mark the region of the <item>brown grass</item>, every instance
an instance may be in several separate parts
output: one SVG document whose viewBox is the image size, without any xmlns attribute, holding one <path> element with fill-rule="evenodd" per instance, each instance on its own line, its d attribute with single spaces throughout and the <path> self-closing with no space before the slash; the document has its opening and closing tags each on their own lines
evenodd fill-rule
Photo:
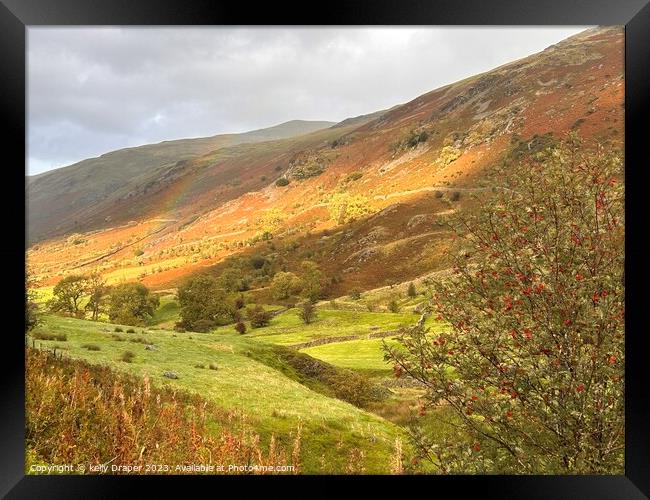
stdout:
<svg viewBox="0 0 650 500">
<path fill-rule="evenodd" d="M 294 464 L 294 473 L 299 472 L 300 433 L 290 449 L 280 448 L 272 437 L 266 450 L 262 449 L 259 436 L 248 429 L 239 426 L 233 415 L 194 395 L 166 388 L 152 387 L 148 379 L 114 372 L 107 367 L 93 366 L 78 360 L 57 359 L 47 352 L 28 348 L 26 354 L 26 424 L 27 472 L 32 464 L 126 464 L 144 466 L 137 473 L 145 473 L 144 464 L 223 464 L 227 464 L 283 465 Z M 215 424 L 239 430 L 215 432 L 207 430 Z M 155 473 L 184 473 L 172 469 Z"/>
</svg>

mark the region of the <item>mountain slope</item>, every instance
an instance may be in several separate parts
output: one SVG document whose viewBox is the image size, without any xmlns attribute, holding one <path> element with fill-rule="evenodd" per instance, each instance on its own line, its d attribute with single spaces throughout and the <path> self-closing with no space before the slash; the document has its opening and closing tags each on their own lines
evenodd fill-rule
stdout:
<svg viewBox="0 0 650 500">
<path fill-rule="evenodd" d="M 534 55 L 435 90 L 385 112 L 295 138 L 225 147 L 175 166 L 156 178 L 151 188 L 117 198 L 112 205 L 93 207 L 84 224 L 96 231 L 45 241 L 30 249 L 29 258 L 44 283 L 54 283 L 64 272 L 98 269 L 112 281 L 139 279 L 157 289 L 172 286 L 189 273 L 207 269 L 221 272 L 224 257 L 244 253 L 260 253 L 272 260 L 277 269 L 298 270 L 302 259 L 314 260 L 334 279 L 330 292 L 333 297 L 355 288 L 367 289 L 413 278 L 444 267 L 448 237 L 436 229 L 436 220 L 443 214 L 467 208 L 472 203 L 469 194 L 482 188 L 486 170 L 514 150 L 529 152 L 576 129 L 583 137 L 608 141 L 613 148 L 622 146 L 624 89 L 623 72 L 624 31 L 619 28 L 595 28 L 576 35 Z M 354 196 L 364 199 L 367 216 L 340 225 L 332 213 L 337 197 Z M 278 186 L 275 182 L 280 176 L 288 179 L 288 185 Z M 272 233 L 273 240 L 264 239 L 264 232 Z"/>
<path fill-rule="evenodd" d="M 332 126 L 335 122 L 294 120 L 275 126 L 238 134 L 226 134 L 203 138 L 174 140 L 118 150 L 65 167 L 27 178 L 28 217 L 29 241 L 35 241 L 45 236 L 60 234 L 75 228 L 83 229 L 87 210 L 101 204 L 111 205 L 116 198 L 147 184 L 162 176 L 179 161 L 186 161 L 223 147 L 281 139 L 305 134 Z"/>
</svg>

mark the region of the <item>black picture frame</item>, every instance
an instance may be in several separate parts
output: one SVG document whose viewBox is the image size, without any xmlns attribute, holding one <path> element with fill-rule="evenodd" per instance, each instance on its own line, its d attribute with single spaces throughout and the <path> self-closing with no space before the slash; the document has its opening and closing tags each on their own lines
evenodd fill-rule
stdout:
<svg viewBox="0 0 650 500">
<path fill-rule="evenodd" d="M 121 498 L 137 492 L 141 488 L 163 487 L 165 492 L 191 494 L 199 482 L 216 495 L 226 486 L 240 488 L 263 487 L 268 495 L 273 486 L 312 497 L 377 483 L 385 493 L 392 489 L 416 496 L 420 490 L 430 495 L 467 494 L 501 498 L 580 499 L 647 498 L 650 493 L 650 417 L 643 348 L 642 307 L 644 284 L 640 219 L 643 215 L 644 126 L 650 114 L 650 7 L 647 0 L 430 0 L 373 0 L 301 5 L 270 3 L 151 0 L 0 0 L 0 103 L 5 130 L 3 177 L 5 190 L 0 198 L 0 213 L 6 218 L 6 241 L 0 246 L 7 291 L 3 305 L 12 320 L 3 337 L 0 418 L 0 494 L 9 498 Z M 150 477 L 24 476 L 24 340 L 18 333 L 23 298 L 11 291 L 24 287 L 25 216 L 24 174 L 18 166 L 26 161 L 26 27 L 42 25 L 246 25 L 386 25 L 403 24 L 432 25 L 625 25 L 625 60 L 626 250 L 626 463 L 624 476 L 448 476 L 380 477 Z M 308 484 L 318 479 L 318 489 Z M 15 230 L 7 229 L 12 222 Z"/>
</svg>

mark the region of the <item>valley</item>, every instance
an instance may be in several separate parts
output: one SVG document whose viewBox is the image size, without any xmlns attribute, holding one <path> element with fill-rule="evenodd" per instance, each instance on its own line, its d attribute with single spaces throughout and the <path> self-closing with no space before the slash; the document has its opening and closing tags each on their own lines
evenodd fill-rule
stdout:
<svg viewBox="0 0 650 500">
<path fill-rule="evenodd" d="M 26 256 L 30 291 L 40 320 L 26 335 L 27 349 L 45 351 L 71 363 L 66 369 L 71 375 L 96 365 L 180 395 L 188 394 L 218 409 L 207 415 L 206 436 L 229 431 L 256 432 L 255 445 L 273 457 L 275 444 L 287 449 L 304 474 L 372 474 L 441 473 L 441 461 L 424 462 L 410 440 L 414 428 L 424 428 L 440 443 L 466 447 L 468 457 L 482 450 L 468 433 L 458 430 L 462 419 L 451 415 L 454 400 L 426 404 L 431 386 L 405 375 L 386 349 L 403 349 L 402 338 L 423 327 L 423 338 L 438 346 L 464 328 L 427 309 L 436 301 L 433 284 L 459 273 L 455 261 L 457 240 L 448 222 L 456 216 L 478 212 L 508 174 L 508 169 L 547 153 L 573 134 L 608 151 L 622 151 L 624 129 L 623 30 L 615 27 L 592 28 L 528 57 L 429 92 L 401 105 L 339 122 L 298 120 L 251 132 L 177 141 L 120 150 L 27 179 L 28 237 Z M 27 446 L 31 464 L 47 461 L 37 441 Z M 61 284 L 78 280 L 85 288 L 76 296 L 64 295 Z M 457 373 L 442 364 L 424 364 L 423 373 Z M 501 452 L 491 450 L 487 461 L 471 471 L 488 471 Z M 465 421 L 480 427 L 469 415 L 478 396 L 472 392 Z M 127 306 L 142 298 L 143 308 L 134 312 Z M 505 315 L 498 304 L 487 315 Z"/>
</svg>

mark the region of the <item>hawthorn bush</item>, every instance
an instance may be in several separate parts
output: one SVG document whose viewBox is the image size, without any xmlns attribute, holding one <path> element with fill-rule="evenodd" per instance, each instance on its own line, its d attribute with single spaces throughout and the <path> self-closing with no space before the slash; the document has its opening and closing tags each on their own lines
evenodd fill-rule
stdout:
<svg viewBox="0 0 650 500">
<path fill-rule="evenodd" d="M 559 144 L 497 171 L 502 182 L 476 212 L 456 217 L 448 222 L 456 235 L 458 250 L 451 278 L 433 283 L 429 311 L 448 324 L 450 332 L 433 335 L 420 325 L 403 331 L 397 348 L 385 346 L 386 358 L 394 362 L 396 376 L 407 374 L 425 385 L 428 393 L 422 403 L 421 415 L 434 406 L 445 406 L 462 432 L 458 439 L 435 443 L 419 428 L 413 434 L 422 458 L 429 458 L 443 473 L 521 473 L 622 474 L 624 461 L 624 189 L 622 185 L 622 163 L 618 154 L 595 145 L 588 148 L 573 134 Z"/>
</svg>

